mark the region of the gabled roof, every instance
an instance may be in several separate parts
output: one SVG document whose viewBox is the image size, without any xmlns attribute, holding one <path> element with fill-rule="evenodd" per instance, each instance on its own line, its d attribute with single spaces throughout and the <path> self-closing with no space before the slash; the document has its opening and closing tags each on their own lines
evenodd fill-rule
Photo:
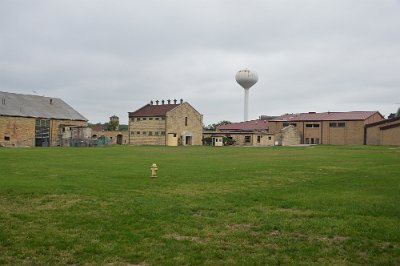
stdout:
<svg viewBox="0 0 400 266">
<path fill-rule="evenodd" d="M 374 111 L 352 111 L 348 112 L 330 112 L 318 113 L 312 112 L 306 113 L 290 114 L 286 114 L 269 121 L 275 121 L 273 122 L 280 121 L 329 121 L 352 120 L 365 120 L 375 114 L 380 112 Z"/>
<path fill-rule="evenodd" d="M 268 121 L 266 120 L 256 119 L 258 120 L 253 120 L 242 122 L 223 125 L 217 127 L 217 130 L 222 130 L 220 131 L 227 130 L 238 130 L 243 131 L 250 130 L 259 130 L 257 131 L 263 130 L 267 130 L 268 128 Z"/>
<path fill-rule="evenodd" d="M 0 115 L 9 116 L 29 117 L 40 118 L 46 118 L 74 120 L 82 120 L 87 121 L 87 119 L 62 100 L 58 98 L 54 98 L 34 95 L 28 95 L 4 92 L 0 92 Z"/>
<path fill-rule="evenodd" d="M 154 105 L 148 104 L 133 112 L 129 112 L 129 117 L 138 117 L 161 116 L 165 116 L 167 112 L 171 110 L 180 105 L 181 104 L 168 104 Z"/>
</svg>

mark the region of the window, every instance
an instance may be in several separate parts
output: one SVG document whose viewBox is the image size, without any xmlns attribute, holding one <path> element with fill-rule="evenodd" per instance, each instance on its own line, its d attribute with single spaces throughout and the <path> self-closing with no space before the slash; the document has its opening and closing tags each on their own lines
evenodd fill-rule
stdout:
<svg viewBox="0 0 400 266">
<path fill-rule="evenodd" d="M 140 131 L 137 131 L 136 134 L 139 135 L 140 135 Z"/>
<path fill-rule="evenodd" d="M 315 144 L 319 144 L 319 138 L 316 138 L 315 140 Z"/>
<path fill-rule="evenodd" d="M 270 136 L 269 135 L 268 140 L 271 140 L 273 138 Z"/>
<path fill-rule="evenodd" d="M 188 124 L 188 119 L 189 118 L 185 117 L 185 126 L 189 125 Z"/>
<path fill-rule="evenodd" d="M 155 136 L 158 136 L 159 134 L 158 130 L 157 132 L 156 130 L 154 133 Z"/>
<path fill-rule="evenodd" d="M 10 141 L 10 137 L 9 136 L 5 136 L 4 139 L 6 141 Z"/>
<path fill-rule="evenodd" d="M 143 117 L 142 119 L 143 121 L 147 119 L 148 118 Z"/>
<path fill-rule="evenodd" d="M 305 144 L 309 144 L 310 142 L 309 138 L 306 138 L 305 140 Z"/>
<path fill-rule="evenodd" d="M 257 136 L 257 143 L 260 143 L 261 141 L 261 136 Z"/>
<path fill-rule="evenodd" d="M 158 116 L 157 118 L 156 116 L 155 120 L 159 120 Z"/>
<path fill-rule="evenodd" d="M 154 135 L 153 134 L 153 132 L 149 131 L 148 134 L 150 136 Z"/>
<path fill-rule="evenodd" d="M 161 131 L 161 135 L 165 135 L 165 131 Z"/>
<path fill-rule="evenodd" d="M 250 143 L 251 139 L 251 136 L 245 136 L 245 143 Z"/>
<path fill-rule="evenodd" d="M 162 117 L 161 120 L 165 120 L 165 117 Z"/>
<path fill-rule="evenodd" d="M 146 135 L 146 132 L 144 131 L 143 130 L 142 135 Z"/>
<path fill-rule="evenodd" d="M 287 127 L 287 126 L 291 125 L 295 127 L 298 125 L 295 123 L 283 122 L 283 127 Z"/>
<path fill-rule="evenodd" d="M 149 120 L 153 120 L 152 116 L 151 118 L 150 116 Z"/>
<path fill-rule="evenodd" d="M 131 130 L 130 135 L 134 135 L 134 132 L 132 131 Z"/>
<path fill-rule="evenodd" d="M 332 127 L 345 127 L 345 122 L 333 122 L 329 123 L 329 126 Z"/>
<path fill-rule="evenodd" d="M 318 124 L 306 124 L 306 127 L 311 128 L 319 128 L 320 125 Z"/>
</svg>

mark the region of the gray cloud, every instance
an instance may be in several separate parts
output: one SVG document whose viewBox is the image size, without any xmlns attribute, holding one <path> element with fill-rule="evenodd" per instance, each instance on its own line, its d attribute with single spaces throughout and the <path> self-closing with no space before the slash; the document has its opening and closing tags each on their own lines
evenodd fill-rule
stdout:
<svg viewBox="0 0 400 266">
<path fill-rule="evenodd" d="M 64 99 L 93 122 L 104 122 L 113 114 L 120 116 L 122 122 L 127 122 L 127 112 L 141 107 L 152 99 L 184 98 L 203 114 L 205 124 L 223 120 L 241 121 L 243 114 L 243 91 L 234 79 L 236 72 L 244 67 L 256 70 L 260 80 L 250 91 L 250 118 L 254 119 L 263 114 L 278 115 L 286 112 L 376 110 L 386 115 L 396 110 L 400 104 L 400 32 L 399 1 L 348 0 L 278 1 L 253 0 L 238 2 L 220 0 L 196 1 L 163 1 L 159 0 L 139 1 L 44 1 L 2 0 L 0 6 L 0 90 L 21 93 L 36 91 L 40 94 Z"/>
</svg>

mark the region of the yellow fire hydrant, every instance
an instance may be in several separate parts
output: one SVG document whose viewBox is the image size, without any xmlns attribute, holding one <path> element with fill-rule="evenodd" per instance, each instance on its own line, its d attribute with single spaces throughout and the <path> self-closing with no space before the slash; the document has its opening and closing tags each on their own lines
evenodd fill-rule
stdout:
<svg viewBox="0 0 400 266">
<path fill-rule="evenodd" d="M 157 177 L 158 166 L 154 163 L 153 163 L 150 169 L 151 169 L 151 177 Z"/>
</svg>

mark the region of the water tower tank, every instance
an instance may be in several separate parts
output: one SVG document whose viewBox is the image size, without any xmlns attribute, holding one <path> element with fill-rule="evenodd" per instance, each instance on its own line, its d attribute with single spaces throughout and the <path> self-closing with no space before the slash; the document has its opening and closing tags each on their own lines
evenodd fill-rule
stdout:
<svg viewBox="0 0 400 266">
<path fill-rule="evenodd" d="M 245 89 L 249 89 L 251 87 L 258 81 L 258 77 L 256 72 L 245 69 L 246 70 L 241 70 L 237 72 L 236 77 L 235 77 L 237 82 Z"/>
</svg>

